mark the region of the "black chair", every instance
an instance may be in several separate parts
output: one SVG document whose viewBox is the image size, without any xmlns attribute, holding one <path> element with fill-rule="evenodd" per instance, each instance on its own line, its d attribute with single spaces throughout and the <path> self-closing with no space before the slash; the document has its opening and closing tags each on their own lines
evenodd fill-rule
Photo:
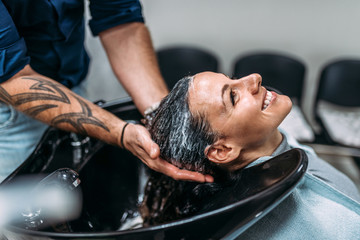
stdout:
<svg viewBox="0 0 360 240">
<path fill-rule="evenodd" d="M 350 155 L 354 155 L 360 157 L 360 95 L 360 59 L 339 59 L 326 64 L 321 71 L 318 88 L 313 109 L 315 118 L 321 127 L 322 129 L 319 140 L 320 139 L 327 144 L 353 148 L 353 149 L 349 151 Z"/>
<path fill-rule="evenodd" d="M 218 72 L 218 59 L 216 55 L 207 50 L 195 47 L 181 46 L 176 47 L 170 47 L 161 49 L 157 51 L 157 56 L 161 72 L 169 89 L 172 89 L 178 80 L 188 75 L 193 75 L 199 72 L 206 71 L 211 71 Z"/>
<path fill-rule="evenodd" d="M 40 219 L 44 220 L 36 226 L 24 227 L 24 222 L 13 222 L 4 227 L 3 232 L 10 239 L 125 239 L 220 239 L 224 238 L 233 239 L 245 231 L 259 219 L 270 211 L 289 195 L 300 182 L 307 168 L 308 161 L 305 152 L 300 149 L 293 149 L 257 165 L 244 169 L 241 175 L 241 181 L 225 189 L 223 193 L 211 199 L 205 199 L 206 202 L 214 202 L 214 207 L 205 212 L 186 218 L 160 225 L 133 229 L 123 228 L 128 221 L 136 219 L 138 215 L 138 205 L 143 193 L 146 176 L 142 162 L 126 150 L 118 148 L 90 138 L 74 138 L 71 133 L 61 131 L 50 127 L 31 156 L 2 183 L 0 187 L 9 185 L 25 174 L 32 174 L 51 173 L 60 168 L 70 168 L 77 172 L 81 181 L 80 186 L 82 193 L 82 210 L 80 215 L 77 219 L 65 222 L 55 223 L 48 227 L 42 228 L 42 222 L 47 223 L 46 215 L 42 217 L 40 211 Z M 142 118 L 132 101 L 122 101 L 107 103 L 101 106 L 127 121 L 138 121 Z M 79 140 L 79 144 L 72 143 Z M 75 156 L 74 152 L 81 156 Z"/>
<path fill-rule="evenodd" d="M 306 70 L 305 64 L 300 60 L 294 57 L 282 53 L 268 52 L 256 52 L 241 56 L 234 61 L 233 77 L 239 78 L 254 73 L 259 73 L 262 77 L 263 85 L 276 89 L 290 97 L 295 105 L 291 113 L 282 125 L 284 128 L 300 141 L 305 142 L 310 142 L 314 141 L 315 137 L 313 130 L 307 121 L 301 107 L 305 74 Z M 299 129 L 303 129 L 300 132 Z"/>
</svg>

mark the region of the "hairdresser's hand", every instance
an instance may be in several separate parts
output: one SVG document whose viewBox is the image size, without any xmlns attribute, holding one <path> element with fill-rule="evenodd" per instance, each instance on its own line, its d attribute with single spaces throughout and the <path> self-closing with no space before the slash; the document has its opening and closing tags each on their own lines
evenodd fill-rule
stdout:
<svg viewBox="0 0 360 240">
<path fill-rule="evenodd" d="M 171 177 L 176 180 L 180 180 L 202 182 L 213 182 L 213 177 L 209 175 L 204 175 L 200 173 L 191 171 L 185 170 L 180 169 L 173 165 L 167 162 L 159 157 L 160 153 L 159 146 L 155 143 L 152 140 L 149 133 L 146 128 L 140 125 L 129 124 L 126 128 L 126 131 L 124 132 L 123 143 L 125 148 L 131 152 L 136 156 L 149 167 L 154 170 L 162 173 Z"/>
</svg>

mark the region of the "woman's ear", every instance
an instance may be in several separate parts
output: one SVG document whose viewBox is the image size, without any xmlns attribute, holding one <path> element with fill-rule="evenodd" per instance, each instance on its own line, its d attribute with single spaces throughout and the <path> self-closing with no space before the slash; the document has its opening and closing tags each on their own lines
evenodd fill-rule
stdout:
<svg viewBox="0 0 360 240">
<path fill-rule="evenodd" d="M 222 140 L 218 140 L 213 144 L 209 146 L 206 147 L 205 152 L 206 157 L 211 161 L 217 164 L 229 163 L 230 162 L 238 158 L 242 149 L 238 146 L 230 143 L 226 143 Z"/>
</svg>

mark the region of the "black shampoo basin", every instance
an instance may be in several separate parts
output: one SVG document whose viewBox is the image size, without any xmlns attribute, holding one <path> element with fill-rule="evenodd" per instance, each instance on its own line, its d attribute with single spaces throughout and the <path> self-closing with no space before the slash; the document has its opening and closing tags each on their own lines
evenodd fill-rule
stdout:
<svg viewBox="0 0 360 240">
<path fill-rule="evenodd" d="M 66 223 L 67 229 L 63 232 L 58 232 L 49 227 L 37 230 L 25 229 L 16 224 L 9 224 L 4 231 L 5 235 L 10 239 L 174 239 L 216 239 L 230 237 L 243 232 L 255 222 L 280 203 L 299 183 L 307 167 L 307 157 L 301 149 L 293 149 L 266 162 L 244 170 L 243 175 L 243 181 L 226 194 L 217 197 L 224 200 L 216 209 L 184 219 L 156 226 L 131 229 L 122 229 L 127 220 L 135 219 L 138 215 L 138 205 L 141 200 L 146 179 L 145 168 L 141 161 L 128 152 L 113 146 L 108 145 L 94 139 L 86 138 L 51 128 L 49 128 L 42 140 L 32 155 L 2 183 L 2 185 L 10 183 L 16 178 L 25 174 L 37 174 L 44 173 L 48 174 L 60 168 L 70 168 L 77 172 L 81 180 L 82 200 L 83 209 L 80 217 Z M 125 120 L 139 122 L 141 117 L 130 99 L 127 99 L 104 104 L 103 107 Z"/>
</svg>

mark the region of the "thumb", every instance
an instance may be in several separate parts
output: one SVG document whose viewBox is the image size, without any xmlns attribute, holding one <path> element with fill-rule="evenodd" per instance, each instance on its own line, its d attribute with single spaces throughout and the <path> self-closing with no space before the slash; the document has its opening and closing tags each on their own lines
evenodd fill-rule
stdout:
<svg viewBox="0 0 360 240">
<path fill-rule="evenodd" d="M 160 155 L 160 150 L 158 145 L 154 142 L 152 142 L 150 150 L 150 152 L 149 156 L 153 159 L 155 159 L 159 157 Z"/>
</svg>

